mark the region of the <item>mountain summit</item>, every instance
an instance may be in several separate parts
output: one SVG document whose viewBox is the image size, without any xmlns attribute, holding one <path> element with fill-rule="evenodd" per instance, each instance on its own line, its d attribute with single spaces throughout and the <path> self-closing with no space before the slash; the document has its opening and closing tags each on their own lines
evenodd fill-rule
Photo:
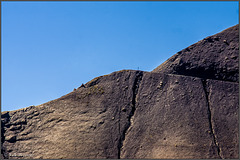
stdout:
<svg viewBox="0 0 240 160">
<path fill-rule="evenodd" d="M 179 52 L 151 72 L 124 70 L 98 77 L 88 82 L 72 92 L 57 99 L 37 106 L 33 106 L 13 111 L 2 112 L 1 121 L 2 158 L 21 159 L 50 159 L 119 158 L 130 159 L 135 158 L 168 159 L 200 159 L 239 158 L 239 128 L 238 116 L 239 96 L 238 92 L 239 88 L 238 80 L 239 24 L 217 34 L 206 38 L 194 44 Z"/>
<path fill-rule="evenodd" d="M 155 69 L 154 68 L 153 72 L 182 75 L 197 77 L 207 79 L 224 80 L 222 81 L 238 82 L 239 72 L 239 68 L 238 64 L 239 60 L 239 24 L 229 28 L 215 35 L 206 38 L 180 51 Z"/>
</svg>

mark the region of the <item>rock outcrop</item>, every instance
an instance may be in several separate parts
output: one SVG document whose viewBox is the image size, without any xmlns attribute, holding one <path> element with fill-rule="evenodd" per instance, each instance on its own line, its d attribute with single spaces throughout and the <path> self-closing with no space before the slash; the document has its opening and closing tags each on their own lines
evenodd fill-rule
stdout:
<svg viewBox="0 0 240 160">
<path fill-rule="evenodd" d="M 174 55 L 162 64 L 152 71 L 155 72 L 170 74 L 174 74 L 190 76 L 198 77 L 208 79 L 224 80 L 225 81 L 238 82 L 239 72 L 239 24 L 229 28 L 215 35 L 206 38 L 186 48 Z"/>
<path fill-rule="evenodd" d="M 14 159 L 50 159 L 101 158 L 156 158 L 161 159 L 168 158 L 172 159 L 231 158 L 239 159 L 239 132 L 238 109 L 239 104 L 238 83 L 238 55 L 239 49 L 238 24 L 218 34 L 209 37 L 179 52 L 164 63 L 151 72 L 124 70 L 95 78 L 72 92 L 55 100 L 36 106 L 32 106 L 14 111 L 2 112 L 1 123 L 2 157 Z"/>
</svg>

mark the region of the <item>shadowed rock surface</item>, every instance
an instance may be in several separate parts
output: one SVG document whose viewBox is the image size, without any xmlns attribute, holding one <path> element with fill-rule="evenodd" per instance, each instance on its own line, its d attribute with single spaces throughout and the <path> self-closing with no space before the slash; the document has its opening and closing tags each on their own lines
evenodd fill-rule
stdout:
<svg viewBox="0 0 240 160">
<path fill-rule="evenodd" d="M 174 55 L 162 64 L 152 71 L 155 72 L 166 73 L 198 77 L 202 78 L 238 82 L 239 72 L 239 24 L 229 28 L 217 34 L 208 37 L 186 48 Z"/>
<path fill-rule="evenodd" d="M 148 72 L 129 70 L 124 70 L 98 77 L 83 85 L 68 94 L 57 99 L 38 106 L 32 106 L 14 111 L 2 112 L 1 122 L 2 158 L 21 159 L 36 159 L 40 158 L 47 159 L 52 158 L 56 159 L 93 158 L 164 158 L 177 159 L 194 158 L 198 159 L 203 158 L 238 158 L 239 142 L 239 132 L 238 111 L 239 101 L 238 87 L 238 25 L 205 39 L 176 54 L 152 72 Z"/>
</svg>

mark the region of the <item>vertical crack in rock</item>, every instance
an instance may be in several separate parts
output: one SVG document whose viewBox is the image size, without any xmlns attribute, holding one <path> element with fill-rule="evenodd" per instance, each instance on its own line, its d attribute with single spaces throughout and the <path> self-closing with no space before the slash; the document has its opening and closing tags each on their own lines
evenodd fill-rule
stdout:
<svg viewBox="0 0 240 160">
<path fill-rule="evenodd" d="M 136 71 L 136 76 L 133 84 L 132 91 L 133 96 L 132 94 L 131 107 L 131 112 L 129 114 L 128 118 L 128 122 L 124 129 L 122 134 L 120 133 L 121 136 L 120 137 L 118 145 L 118 159 L 120 159 L 121 152 L 124 140 L 125 140 L 125 137 L 128 130 L 131 127 L 132 123 L 133 122 L 131 122 L 135 112 L 136 108 L 136 97 L 138 92 L 139 86 L 143 76 L 143 71 Z"/>
<path fill-rule="evenodd" d="M 205 94 L 207 106 L 207 110 L 209 123 L 210 134 L 212 135 L 214 143 L 217 148 L 218 156 L 222 159 L 224 158 L 221 155 L 221 151 L 218 143 L 217 140 L 213 127 L 212 122 L 212 117 L 209 101 L 209 91 L 207 90 L 206 79 L 202 79 L 202 83 L 204 92 Z"/>
</svg>

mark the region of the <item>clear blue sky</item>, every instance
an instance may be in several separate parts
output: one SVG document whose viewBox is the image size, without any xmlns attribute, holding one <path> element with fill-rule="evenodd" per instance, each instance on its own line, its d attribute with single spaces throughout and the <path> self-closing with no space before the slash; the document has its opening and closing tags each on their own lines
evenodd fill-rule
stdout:
<svg viewBox="0 0 240 160">
<path fill-rule="evenodd" d="M 238 23 L 238 2 L 230 2 L 2 2 L 1 45 L 2 45 L 1 56 L 1 72 L 2 76 L 1 93 L 1 98 L 2 111 L 13 110 L 34 105 L 38 105 L 60 97 L 70 92 L 74 89 L 96 77 L 124 69 L 128 69 L 148 71 L 152 70 L 177 52 L 206 37 L 219 32 Z"/>
</svg>

